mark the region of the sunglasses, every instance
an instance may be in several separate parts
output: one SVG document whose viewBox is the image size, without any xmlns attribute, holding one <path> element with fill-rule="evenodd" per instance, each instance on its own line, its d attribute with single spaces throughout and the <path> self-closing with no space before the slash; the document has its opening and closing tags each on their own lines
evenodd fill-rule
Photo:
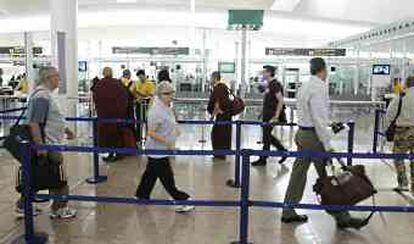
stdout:
<svg viewBox="0 0 414 244">
<path fill-rule="evenodd" d="M 163 92 L 165 93 L 161 93 L 161 95 L 166 95 L 166 96 L 170 95 L 174 95 L 174 92 Z"/>
</svg>

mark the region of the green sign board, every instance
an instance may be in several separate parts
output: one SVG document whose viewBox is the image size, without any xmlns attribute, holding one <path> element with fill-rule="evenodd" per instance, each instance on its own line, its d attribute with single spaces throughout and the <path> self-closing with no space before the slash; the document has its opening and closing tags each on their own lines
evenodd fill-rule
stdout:
<svg viewBox="0 0 414 244">
<path fill-rule="evenodd" d="M 230 29 L 237 29 L 241 28 L 246 27 L 252 30 L 258 30 L 262 27 L 263 23 L 263 20 L 264 10 L 229 10 L 229 14 L 228 23 Z"/>
</svg>

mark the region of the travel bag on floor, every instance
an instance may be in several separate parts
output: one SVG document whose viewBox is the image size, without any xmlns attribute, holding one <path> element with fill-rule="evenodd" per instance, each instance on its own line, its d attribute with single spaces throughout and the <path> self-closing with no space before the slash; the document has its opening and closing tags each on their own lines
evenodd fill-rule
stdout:
<svg viewBox="0 0 414 244">
<path fill-rule="evenodd" d="M 313 187 L 314 192 L 320 197 L 320 201 L 322 205 L 354 205 L 364 200 L 374 196 L 377 192 L 372 183 L 366 174 L 365 169 L 363 165 L 345 166 L 345 164 L 340 161 L 342 168 L 342 172 L 336 175 L 323 177 L 317 179 L 316 183 Z"/>
</svg>

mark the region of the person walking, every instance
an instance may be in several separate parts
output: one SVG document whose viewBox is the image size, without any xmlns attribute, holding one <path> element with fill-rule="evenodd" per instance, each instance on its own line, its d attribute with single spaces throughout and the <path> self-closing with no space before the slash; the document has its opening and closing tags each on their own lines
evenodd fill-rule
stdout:
<svg viewBox="0 0 414 244">
<path fill-rule="evenodd" d="M 330 124 L 329 115 L 329 99 L 328 92 L 327 73 L 325 61 L 321 58 L 313 58 L 310 62 L 311 77 L 309 82 L 302 85 L 298 92 L 297 102 L 298 114 L 298 121 L 299 129 L 295 137 L 295 142 L 299 151 L 326 152 L 330 152 L 334 151 L 331 143 L 331 135 L 333 134 L 328 128 Z M 294 163 L 285 197 L 285 203 L 296 204 L 301 201 L 304 191 L 306 183 L 308 170 L 312 161 L 320 178 L 327 175 L 326 168 L 326 164 L 329 159 L 311 158 L 305 158 L 299 157 Z M 326 211 L 335 218 L 338 228 L 351 228 L 360 229 L 368 223 L 360 218 L 353 218 L 347 211 Z M 293 208 L 284 208 L 281 221 L 284 223 L 289 223 L 296 222 L 300 223 L 307 222 L 308 218 L 306 215 L 298 215 Z"/>
<path fill-rule="evenodd" d="M 213 89 L 209 100 L 207 109 L 211 116 L 217 121 L 231 121 L 232 117 L 230 112 L 231 110 L 231 102 L 229 96 L 230 94 L 229 89 L 225 84 L 221 82 L 221 76 L 219 72 L 213 72 L 211 76 L 211 80 L 213 87 Z M 212 146 L 213 150 L 227 150 L 231 149 L 232 129 L 232 125 L 219 125 L 215 124 L 212 129 L 211 136 Z M 225 159 L 227 156 L 214 156 L 214 158 L 221 159 Z"/>
<path fill-rule="evenodd" d="M 392 100 L 387 110 L 385 120 L 385 128 L 388 128 L 393 120 L 396 119 L 395 123 L 396 125 L 396 131 L 394 138 L 393 153 L 414 153 L 414 76 L 412 76 L 407 78 L 406 85 L 406 89 L 405 93 L 400 94 Z M 395 159 L 394 163 L 397 175 L 397 184 L 396 191 L 409 191 L 409 181 L 407 177 L 406 167 L 403 159 Z M 414 193 L 414 161 L 411 161 L 410 166 L 411 192 Z M 398 108 L 401 101 L 400 115 L 398 113 Z"/>
<path fill-rule="evenodd" d="M 29 99 L 25 124 L 29 125 L 30 132 L 33 142 L 37 144 L 63 144 L 66 134 L 68 139 L 74 139 L 74 133 L 66 126 L 64 116 L 59 107 L 56 99 L 51 93 L 59 87 L 60 77 L 58 71 L 55 67 L 42 67 L 39 71 L 39 77 L 36 82 L 36 87 L 29 96 Z M 68 207 L 66 201 L 52 201 L 50 218 L 67 219 L 76 217 L 76 210 Z M 48 163 L 60 165 L 60 174 L 65 176 L 63 164 L 64 157 L 61 152 L 54 152 L 36 151 L 38 161 L 42 157 L 47 159 Z M 52 195 L 69 195 L 69 188 L 66 177 L 62 182 L 59 187 L 49 190 Z M 16 213 L 19 218 L 24 216 L 23 206 L 24 199 L 22 198 L 17 202 Z"/>
<path fill-rule="evenodd" d="M 157 93 L 157 97 L 155 100 L 148 113 L 148 138 L 145 145 L 145 150 L 174 150 L 176 141 L 179 133 L 175 116 L 171 107 L 174 94 L 174 90 L 170 82 L 164 81 L 158 84 Z M 189 200 L 190 196 L 186 193 L 178 189 L 175 183 L 174 174 L 170 162 L 170 157 L 165 155 L 148 155 L 148 160 L 145 172 L 144 173 L 135 195 L 137 199 L 150 199 L 150 195 L 158 178 L 160 180 L 164 187 L 174 200 Z M 178 212 L 185 212 L 193 210 L 195 206 L 178 206 L 176 210 Z"/>
<path fill-rule="evenodd" d="M 262 118 L 262 122 L 286 122 L 285 108 L 283 98 L 283 87 L 281 83 L 276 80 L 275 76 L 276 68 L 273 66 L 267 65 L 263 67 L 263 77 L 268 83 L 268 88 L 265 94 L 263 103 Z M 272 131 L 274 126 L 270 125 L 266 125 L 262 127 L 262 134 L 263 150 L 267 151 L 270 150 L 270 146 L 272 145 L 281 151 L 288 151 L 276 137 L 272 135 Z M 267 162 L 267 157 L 263 156 L 258 159 L 259 160 L 253 162 L 251 166 L 265 166 Z M 288 158 L 283 157 L 279 160 L 279 164 L 282 164 Z"/>
</svg>

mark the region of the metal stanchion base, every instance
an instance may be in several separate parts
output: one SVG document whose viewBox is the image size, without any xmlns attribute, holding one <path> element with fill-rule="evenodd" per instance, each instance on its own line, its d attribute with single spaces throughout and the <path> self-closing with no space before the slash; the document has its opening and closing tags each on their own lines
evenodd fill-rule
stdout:
<svg viewBox="0 0 414 244">
<path fill-rule="evenodd" d="M 49 238 L 48 235 L 49 234 L 44 233 L 40 232 L 42 233 L 35 233 L 32 240 L 26 242 L 25 237 L 25 235 L 23 235 L 17 238 L 16 240 L 12 241 L 12 244 L 24 244 L 28 243 L 33 244 L 43 244 L 47 243 Z"/>
<path fill-rule="evenodd" d="M 235 180 L 231 179 L 230 179 L 226 181 L 226 185 L 229 187 L 234 188 L 239 188 L 241 187 L 240 184 L 236 184 Z"/>
<path fill-rule="evenodd" d="M 91 177 L 86 179 L 85 181 L 90 184 L 96 184 L 101 183 L 107 181 L 108 177 L 106 176 L 99 176 L 95 177 Z"/>
<path fill-rule="evenodd" d="M 229 243 L 232 244 L 253 244 L 253 242 L 241 243 L 243 242 L 237 241 L 233 241 Z"/>
</svg>

